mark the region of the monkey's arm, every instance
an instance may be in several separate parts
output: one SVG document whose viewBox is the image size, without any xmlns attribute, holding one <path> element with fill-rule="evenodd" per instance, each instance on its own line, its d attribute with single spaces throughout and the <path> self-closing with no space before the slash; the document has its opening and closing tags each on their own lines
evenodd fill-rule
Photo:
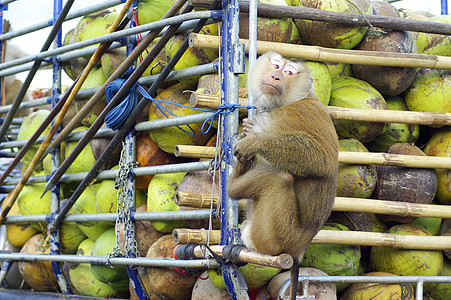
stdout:
<svg viewBox="0 0 451 300">
<path fill-rule="evenodd" d="M 296 176 L 307 177 L 323 177 L 330 176 L 337 167 L 337 151 L 332 143 L 327 143 L 327 138 L 324 142 L 303 131 L 299 131 L 295 133 L 265 134 L 250 134 L 238 142 L 234 152 L 239 161 L 247 161 L 252 160 L 257 156 L 261 157 L 279 169 L 290 173 Z"/>
</svg>

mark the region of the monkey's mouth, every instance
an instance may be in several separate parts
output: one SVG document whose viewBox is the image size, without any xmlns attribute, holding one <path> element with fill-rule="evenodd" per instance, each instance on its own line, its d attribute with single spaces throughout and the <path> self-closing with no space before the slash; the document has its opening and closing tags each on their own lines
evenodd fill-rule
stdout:
<svg viewBox="0 0 451 300">
<path fill-rule="evenodd" d="M 281 93 L 280 87 L 268 84 L 261 84 L 261 88 L 262 90 L 265 94 L 274 95 L 280 95 Z"/>
</svg>

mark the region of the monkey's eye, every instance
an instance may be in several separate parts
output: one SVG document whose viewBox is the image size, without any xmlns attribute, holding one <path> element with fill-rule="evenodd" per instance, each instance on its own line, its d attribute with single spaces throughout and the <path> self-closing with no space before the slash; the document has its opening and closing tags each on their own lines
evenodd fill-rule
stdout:
<svg viewBox="0 0 451 300">
<path fill-rule="evenodd" d="M 296 75 L 299 71 L 298 69 L 291 65 L 286 65 L 284 69 L 284 73 L 288 75 L 289 76 Z"/>
<path fill-rule="evenodd" d="M 284 62 L 280 59 L 276 57 L 274 57 L 270 59 L 270 63 L 273 65 L 276 70 L 282 69 L 280 68 L 283 66 Z"/>
</svg>

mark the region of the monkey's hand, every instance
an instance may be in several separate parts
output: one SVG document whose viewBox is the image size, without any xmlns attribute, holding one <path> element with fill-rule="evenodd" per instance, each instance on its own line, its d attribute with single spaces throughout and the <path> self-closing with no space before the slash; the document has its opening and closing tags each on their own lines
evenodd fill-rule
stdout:
<svg viewBox="0 0 451 300">
<path fill-rule="evenodd" d="M 256 153 L 252 150 L 251 143 L 247 143 L 251 140 L 250 137 L 247 137 L 240 140 L 239 140 L 234 149 L 234 155 L 236 156 L 237 160 L 241 162 L 243 164 L 249 164 L 253 162 L 255 158 Z"/>
<path fill-rule="evenodd" d="M 252 129 L 252 128 L 255 124 L 256 123 L 252 120 L 248 118 L 244 118 L 242 124 L 243 128 L 241 134 L 242 137 L 246 137 Z"/>
</svg>

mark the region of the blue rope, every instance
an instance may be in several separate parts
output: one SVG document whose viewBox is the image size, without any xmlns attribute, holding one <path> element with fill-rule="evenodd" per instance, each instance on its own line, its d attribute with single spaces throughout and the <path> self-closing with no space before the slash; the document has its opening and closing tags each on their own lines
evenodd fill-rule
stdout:
<svg viewBox="0 0 451 300">
<path fill-rule="evenodd" d="M 255 107 L 250 105 L 243 106 L 236 104 L 232 104 L 226 103 L 219 105 L 217 110 L 215 111 L 188 106 L 181 104 L 153 98 L 144 87 L 137 83 L 131 89 L 125 99 L 108 113 L 105 119 L 105 123 L 108 128 L 115 130 L 120 128 L 132 111 L 138 102 L 138 92 L 147 99 L 153 102 L 163 115 L 167 118 L 169 114 L 175 117 L 178 116 L 160 104 L 161 103 L 170 104 L 203 112 L 213 112 L 213 114 L 204 121 L 201 128 L 201 132 L 204 134 L 208 133 L 212 126 L 213 121 L 221 115 L 230 113 L 234 111 L 238 108 L 255 109 Z M 105 94 L 107 102 L 110 102 L 114 95 L 122 86 L 126 80 L 119 78 L 109 84 L 105 90 Z M 189 135 L 194 135 L 194 131 L 189 124 L 187 126 L 191 132 L 184 129 L 179 126 L 176 127 Z M 205 129 L 206 123 L 210 123 L 206 131 Z"/>
<path fill-rule="evenodd" d="M 123 101 L 121 102 L 109 112 L 105 118 L 105 123 L 107 127 L 113 130 L 116 130 L 120 128 L 126 120 L 139 101 L 135 86 L 133 86 Z M 127 80 L 120 78 L 118 78 L 107 85 L 105 92 L 106 101 L 109 103 L 114 96 L 119 90 L 125 82 Z"/>
</svg>

